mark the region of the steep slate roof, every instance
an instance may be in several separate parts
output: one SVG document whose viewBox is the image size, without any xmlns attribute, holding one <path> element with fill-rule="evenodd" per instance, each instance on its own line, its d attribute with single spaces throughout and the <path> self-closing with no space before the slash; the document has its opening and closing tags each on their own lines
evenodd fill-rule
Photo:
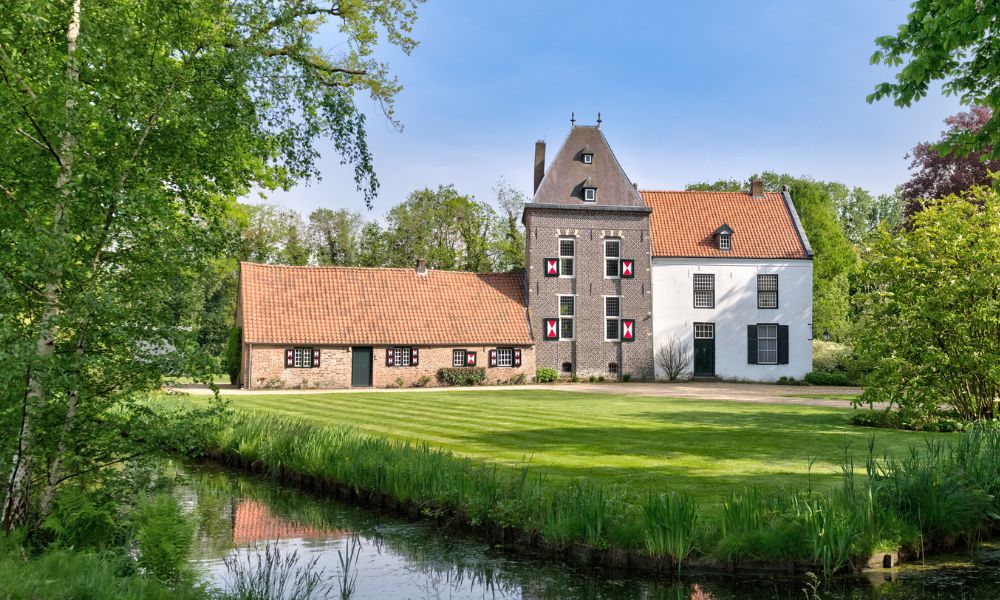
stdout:
<svg viewBox="0 0 1000 600">
<path fill-rule="evenodd" d="M 600 129 L 595 126 L 574 126 L 551 162 L 547 161 L 545 174 L 533 199 L 527 206 L 550 205 L 581 207 L 628 206 L 642 209 L 644 205 L 641 197 L 623 170 Z M 583 183 L 589 180 L 588 185 L 598 188 L 596 202 L 583 201 Z M 582 157 L 584 150 L 594 155 L 592 164 L 584 164 Z"/>
<path fill-rule="evenodd" d="M 646 205 L 652 209 L 651 223 L 652 255 L 658 257 L 683 257 L 808 259 L 812 257 L 812 252 L 802 231 L 790 200 L 781 193 L 766 193 L 763 198 L 755 198 L 744 192 L 654 191 L 642 191 L 641 195 Z M 731 251 L 718 250 L 714 234 L 722 224 L 728 224 L 733 231 Z"/>
<path fill-rule="evenodd" d="M 302 267 L 267 265 L 243 262 L 241 266 L 240 296 L 244 343 L 363 345 L 411 344 L 415 345 L 502 344 L 531 345 L 524 294 L 523 273 L 491 274 L 429 270 L 423 276 L 411 268 Z"/>
</svg>

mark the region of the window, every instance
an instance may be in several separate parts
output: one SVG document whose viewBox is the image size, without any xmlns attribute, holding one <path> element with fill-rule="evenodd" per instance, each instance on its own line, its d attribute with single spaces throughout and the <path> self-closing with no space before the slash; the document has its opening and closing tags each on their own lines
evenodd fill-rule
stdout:
<svg viewBox="0 0 1000 600">
<path fill-rule="evenodd" d="M 605 341 L 620 341 L 620 297 L 616 296 L 605 296 Z"/>
<path fill-rule="evenodd" d="M 452 367 L 463 367 L 466 365 L 466 361 L 467 357 L 466 350 L 453 350 Z"/>
<path fill-rule="evenodd" d="M 731 234 L 725 233 L 720 233 L 718 238 L 719 246 L 720 250 L 728 251 L 732 249 L 731 240 Z"/>
<path fill-rule="evenodd" d="M 593 154 L 591 153 L 583 153 L 582 156 L 584 164 L 592 164 L 593 162 Z"/>
<path fill-rule="evenodd" d="M 311 368 L 313 365 L 313 348 L 297 347 L 293 349 L 293 362 L 292 366 L 296 368 Z"/>
<path fill-rule="evenodd" d="M 774 324 L 757 324 L 758 340 L 758 364 L 777 364 L 778 358 L 778 341 L 777 337 L 778 331 L 778 326 Z"/>
<path fill-rule="evenodd" d="M 560 295 L 559 300 L 560 330 L 559 339 L 570 340 L 574 339 L 575 296 L 569 295 L 564 296 Z"/>
<path fill-rule="evenodd" d="M 758 309 L 774 309 L 778 308 L 778 274 L 757 275 L 757 283 L 758 305 Z"/>
<path fill-rule="evenodd" d="M 560 277 L 575 277 L 575 239 L 571 238 L 560 238 L 559 243 L 560 273 Z"/>
<path fill-rule="evenodd" d="M 695 323 L 695 339 L 714 339 L 714 323 Z"/>
<path fill-rule="evenodd" d="M 497 348 L 497 367 L 513 367 L 513 356 L 514 352 L 512 348 Z"/>
<path fill-rule="evenodd" d="M 393 347 L 393 366 L 400 367 L 411 366 L 411 347 Z"/>
<path fill-rule="evenodd" d="M 714 308 L 714 274 L 693 274 L 694 308 Z"/>
<path fill-rule="evenodd" d="M 619 371 L 618 364 L 619 363 L 612 362 L 608 364 L 608 372 L 611 374 L 617 375 Z"/>
<path fill-rule="evenodd" d="M 606 239 L 604 242 L 605 258 L 605 278 L 620 278 L 620 249 L 621 241 L 617 239 Z"/>
<path fill-rule="evenodd" d="M 568 373 L 572 372 L 573 366 L 571 362 L 564 362 L 561 364 L 561 368 L 562 372 Z"/>
<path fill-rule="evenodd" d="M 584 200 L 592 202 L 596 200 L 596 192 L 597 192 L 596 188 L 584 188 Z"/>
</svg>

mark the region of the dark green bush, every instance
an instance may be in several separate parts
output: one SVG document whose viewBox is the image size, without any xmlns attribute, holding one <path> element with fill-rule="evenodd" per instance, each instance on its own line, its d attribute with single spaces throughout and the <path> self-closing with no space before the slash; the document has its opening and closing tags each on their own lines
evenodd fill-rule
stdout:
<svg viewBox="0 0 1000 600">
<path fill-rule="evenodd" d="M 174 582 L 187 579 L 191 573 L 188 561 L 194 542 L 194 525 L 184 514 L 176 499 L 171 495 L 161 494 L 141 502 L 136 508 L 133 522 L 138 553 L 137 563 L 147 575 L 165 582 Z"/>
<path fill-rule="evenodd" d="M 453 386 L 472 386 L 482 384 L 486 377 L 486 372 L 484 367 L 455 367 L 453 368 L 442 368 L 437 373 L 437 379 L 442 385 Z"/>
<path fill-rule="evenodd" d="M 793 377 L 782 376 L 775 382 L 779 385 L 799 386 L 804 385 L 805 382 L 797 380 Z"/>
<path fill-rule="evenodd" d="M 242 335 L 242 328 L 235 327 L 230 330 L 224 361 L 224 367 L 230 378 L 230 383 L 235 385 L 237 383 L 241 361 Z"/>
<path fill-rule="evenodd" d="M 526 376 L 523 372 L 513 376 L 509 379 L 507 383 L 511 385 L 518 385 L 526 383 Z"/>
<path fill-rule="evenodd" d="M 967 431 L 972 428 L 972 423 L 961 420 L 952 415 L 942 414 L 923 415 L 918 413 L 905 415 L 897 411 L 869 410 L 861 410 L 852 415 L 852 423 L 859 426 L 919 431 L 938 432 L 956 432 Z"/>
<path fill-rule="evenodd" d="M 629 382 L 631 379 L 631 373 L 623 373 L 621 377 L 622 382 Z"/>
<path fill-rule="evenodd" d="M 814 371 L 805 375 L 804 381 L 812 385 L 835 386 L 844 386 L 851 385 L 847 373 L 835 372 Z"/>
<path fill-rule="evenodd" d="M 51 512 L 43 524 L 44 530 L 54 547 L 102 551 L 116 543 L 116 535 L 120 533 L 116 519 L 118 509 L 114 503 L 95 501 L 92 494 L 75 487 L 71 487 L 59 491 Z"/>
<path fill-rule="evenodd" d="M 422 375 L 413 385 L 413 387 L 425 387 L 432 381 L 432 377 L 428 375 Z"/>
<path fill-rule="evenodd" d="M 552 368 L 543 368 L 536 369 L 535 381 L 538 383 L 548 383 L 557 381 L 559 376 L 557 370 Z"/>
</svg>

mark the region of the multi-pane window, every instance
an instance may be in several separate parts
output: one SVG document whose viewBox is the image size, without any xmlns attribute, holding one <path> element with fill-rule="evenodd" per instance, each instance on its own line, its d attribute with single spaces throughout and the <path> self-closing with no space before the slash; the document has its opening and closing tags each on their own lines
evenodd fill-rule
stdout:
<svg viewBox="0 0 1000 600">
<path fill-rule="evenodd" d="M 757 276 L 757 285 L 758 309 L 774 309 L 778 308 L 778 274 L 765 274 Z"/>
<path fill-rule="evenodd" d="M 619 370 L 619 366 L 617 362 L 612 362 L 608 364 L 608 371 L 609 373 L 617 375 Z"/>
<path fill-rule="evenodd" d="M 714 308 L 715 290 L 714 281 L 714 274 L 693 274 L 694 304 L 694 308 Z"/>
<path fill-rule="evenodd" d="M 393 347 L 393 365 L 397 367 L 411 366 L 411 347 Z"/>
<path fill-rule="evenodd" d="M 778 326 L 775 324 L 760 324 L 757 326 L 758 340 L 758 364 L 777 364 L 778 358 L 778 338 L 777 340 Z"/>
<path fill-rule="evenodd" d="M 584 188 L 584 200 L 591 202 L 596 201 L 596 195 L 597 191 L 596 188 Z"/>
<path fill-rule="evenodd" d="M 513 367 L 513 348 L 497 348 L 497 367 Z"/>
<path fill-rule="evenodd" d="M 569 340 L 574 339 L 575 303 L 575 296 L 569 295 L 559 296 L 560 333 L 560 339 Z"/>
<path fill-rule="evenodd" d="M 453 367 L 462 367 L 466 365 L 466 361 L 467 357 L 466 350 L 457 350 L 453 350 L 453 356 L 452 363 Z"/>
<path fill-rule="evenodd" d="M 731 242 L 731 234 L 725 233 L 720 233 L 718 239 L 719 249 L 726 251 L 731 250 L 732 247 Z"/>
<path fill-rule="evenodd" d="M 571 238 L 561 238 L 559 241 L 560 276 L 565 277 L 575 277 L 575 239 Z"/>
<path fill-rule="evenodd" d="M 298 368 L 311 368 L 313 365 L 313 348 L 298 347 L 293 349 L 293 367 Z"/>
<path fill-rule="evenodd" d="M 620 318 L 621 314 L 620 307 L 620 297 L 616 296 L 605 296 L 605 341 L 620 341 Z"/>
<path fill-rule="evenodd" d="M 714 323 L 694 323 L 695 331 L 695 339 L 714 339 Z"/>
<path fill-rule="evenodd" d="M 608 239 L 604 241 L 605 257 L 605 277 L 610 278 L 620 278 L 620 248 L 621 242 L 617 239 Z"/>
</svg>

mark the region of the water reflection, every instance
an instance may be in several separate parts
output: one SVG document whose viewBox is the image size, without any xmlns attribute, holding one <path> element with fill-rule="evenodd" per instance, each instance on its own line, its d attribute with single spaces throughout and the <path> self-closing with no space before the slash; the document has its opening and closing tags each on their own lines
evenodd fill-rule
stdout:
<svg viewBox="0 0 1000 600">
<path fill-rule="evenodd" d="M 283 553 L 295 551 L 306 560 L 315 559 L 327 576 L 336 579 L 341 575 L 340 555 L 348 552 L 353 535 L 357 541 L 355 599 L 463 598 L 516 599 L 625 599 L 638 598 L 683 600 L 777 599 L 818 600 L 987 599 L 1000 598 L 1000 561 L 988 554 L 978 563 L 945 564 L 932 568 L 870 573 L 862 576 L 821 583 L 800 578 L 696 576 L 685 582 L 612 570 L 581 569 L 517 554 L 456 531 L 403 521 L 247 476 L 229 473 L 212 466 L 167 464 L 163 471 L 176 477 L 178 490 L 197 521 L 197 562 L 207 581 L 222 587 L 227 578 L 223 558 L 268 543 L 276 544 Z"/>
</svg>

